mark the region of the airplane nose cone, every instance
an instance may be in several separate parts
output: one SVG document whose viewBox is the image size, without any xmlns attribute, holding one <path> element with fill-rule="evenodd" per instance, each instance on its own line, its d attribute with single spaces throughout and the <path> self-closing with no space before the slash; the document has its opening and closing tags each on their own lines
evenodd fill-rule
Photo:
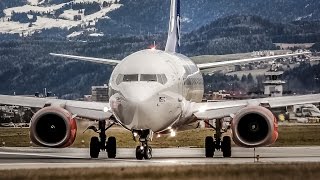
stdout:
<svg viewBox="0 0 320 180">
<path fill-rule="evenodd" d="M 165 101 L 163 101 L 156 84 L 151 84 L 150 82 L 149 86 L 142 86 L 140 85 L 135 87 L 132 83 L 128 88 L 123 88 L 121 92 L 118 96 L 111 97 L 111 106 L 118 120 L 124 125 L 130 129 L 150 129 L 155 132 L 162 130 L 172 124 L 174 120 L 178 117 L 181 109 L 179 104 L 177 100 L 168 96 Z"/>
<path fill-rule="evenodd" d="M 156 95 L 156 94 L 155 90 L 149 87 L 130 87 L 130 88 L 123 90 L 122 93 L 123 96 L 126 100 L 131 102 L 135 104 L 143 103 L 149 99 Z"/>
</svg>

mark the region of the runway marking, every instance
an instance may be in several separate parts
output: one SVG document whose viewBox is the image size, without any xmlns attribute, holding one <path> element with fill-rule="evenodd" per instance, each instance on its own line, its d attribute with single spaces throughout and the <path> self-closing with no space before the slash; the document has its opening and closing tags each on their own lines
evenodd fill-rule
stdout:
<svg viewBox="0 0 320 180">
<path fill-rule="evenodd" d="M 58 155 L 42 154 L 30 153 L 26 153 L 10 152 L 0 152 L 0 156 L 1 154 L 6 155 L 14 155 L 29 156 L 47 157 L 59 158 L 63 158 L 78 159 L 87 159 L 83 157 L 71 156 L 64 156 Z"/>
</svg>

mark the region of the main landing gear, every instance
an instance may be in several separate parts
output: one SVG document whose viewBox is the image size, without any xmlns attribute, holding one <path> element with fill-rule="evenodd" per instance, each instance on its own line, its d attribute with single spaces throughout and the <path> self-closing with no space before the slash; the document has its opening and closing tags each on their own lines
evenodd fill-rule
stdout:
<svg viewBox="0 0 320 180">
<path fill-rule="evenodd" d="M 223 154 L 223 157 L 231 157 L 231 137 L 229 136 L 224 136 L 221 141 L 222 134 L 227 131 L 225 130 L 223 130 L 222 126 L 223 120 L 221 119 L 215 121 L 215 127 L 208 123 L 207 123 L 210 127 L 214 129 L 215 131 L 214 137 L 210 136 L 207 136 L 205 140 L 205 156 L 208 158 L 212 158 L 214 155 L 215 150 L 221 150 Z"/>
<path fill-rule="evenodd" d="M 141 160 L 144 158 L 144 159 L 148 160 L 152 158 L 152 150 L 151 146 L 148 145 L 148 141 L 152 140 L 153 132 L 150 130 L 139 130 L 137 131 L 133 131 L 134 140 L 136 140 L 136 136 L 139 136 L 139 140 L 141 143 L 141 145 L 136 147 L 136 159 Z"/>
<path fill-rule="evenodd" d="M 99 126 L 98 130 L 95 126 L 91 126 L 87 129 L 91 129 L 93 130 L 99 134 L 99 138 L 97 137 L 92 137 L 90 143 L 90 157 L 93 158 L 98 158 L 99 156 L 100 151 L 106 151 L 108 156 L 108 158 L 115 158 L 116 156 L 116 138 L 114 137 L 109 137 L 108 140 L 105 132 L 111 127 L 115 124 L 112 124 L 106 128 L 106 122 L 104 119 L 103 121 L 99 121 Z"/>
</svg>

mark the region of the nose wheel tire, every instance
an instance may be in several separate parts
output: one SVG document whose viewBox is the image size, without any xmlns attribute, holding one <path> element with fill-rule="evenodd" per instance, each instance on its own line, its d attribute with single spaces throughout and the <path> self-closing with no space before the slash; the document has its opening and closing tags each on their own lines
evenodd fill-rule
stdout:
<svg viewBox="0 0 320 180">
<path fill-rule="evenodd" d="M 223 139 L 222 143 L 222 147 L 221 148 L 223 153 L 223 157 L 231 157 L 231 138 L 228 136 L 224 136 Z"/>
<path fill-rule="evenodd" d="M 137 146 L 136 149 L 136 159 L 138 160 L 142 160 L 143 158 L 147 160 L 151 159 L 152 157 L 152 148 L 149 146 Z"/>
<path fill-rule="evenodd" d="M 208 158 L 212 158 L 214 155 L 215 148 L 214 145 L 213 137 L 209 136 L 207 136 L 205 140 L 205 156 Z"/>
<path fill-rule="evenodd" d="M 107 143 L 107 152 L 108 158 L 115 158 L 116 156 L 116 138 L 114 137 L 109 137 Z"/>
<path fill-rule="evenodd" d="M 142 160 L 143 158 L 143 149 L 142 151 L 141 146 L 137 146 L 136 149 L 136 159 L 138 160 Z"/>
<path fill-rule="evenodd" d="M 150 146 L 146 146 L 145 149 L 144 153 L 144 157 L 147 161 L 148 160 L 152 158 L 152 148 Z"/>
<path fill-rule="evenodd" d="M 99 138 L 97 137 L 92 137 L 90 143 L 90 157 L 93 158 L 98 158 L 99 156 L 100 149 L 100 145 Z"/>
</svg>

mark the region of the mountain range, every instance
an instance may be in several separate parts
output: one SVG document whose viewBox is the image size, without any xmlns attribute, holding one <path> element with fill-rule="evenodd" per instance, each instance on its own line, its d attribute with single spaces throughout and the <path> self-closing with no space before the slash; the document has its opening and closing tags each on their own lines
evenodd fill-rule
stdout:
<svg viewBox="0 0 320 180">
<path fill-rule="evenodd" d="M 50 56 L 50 52 L 115 59 L 121 59 L 133 52 L 147 48 L 155 42 L 158 49 L 164 49 L 168 24 L 169 0 L 0 0 L 0 94 L 31 94 L 42 89 L 46 88 L 61 97 L 70 99 L 77 98 L 90 93 L 90 86 L 106 84 L 113 67 L 100 65 L 85 62 L 67 61 Z M 320 34 L 319 6 L 320 2 L 312 0 L 257 0 L 253 1 L 245 0 L 196 0 L 182 0 L 182 29 L 183 29 L 180 52 L 188 56 L 222 54 L 248 52 L 260 50 L 278 49 L 274 43 L 316 43 L 313 47 L 319 50 Z"/>
<path fill-rule="evenodd" d="M 13 34 L 18 33 L 25 36 L 31 35 L 37 32 L 47 32 L 48 29 L 54 29 L 50 33 L 56 33 L 60 36 L 74 37 L 83 34 L 93 36 L 134 34 L 159 33 L 166 32 L 168 24 L 170 0 L 1 0 L 0 5 L 0 33 L 9 33 Z M 250 15 L 259 16 L 272 22 L 278 22 L 285 23 L 293 21 L 311 21 L 320 19 L 320 1 L 316 0 L 246 0 L 187 0 L 181 0 L 182 16 L 182 28 L 184 32 L 189 32 L 218 19 L 234 15 Z"/>
</svg>

